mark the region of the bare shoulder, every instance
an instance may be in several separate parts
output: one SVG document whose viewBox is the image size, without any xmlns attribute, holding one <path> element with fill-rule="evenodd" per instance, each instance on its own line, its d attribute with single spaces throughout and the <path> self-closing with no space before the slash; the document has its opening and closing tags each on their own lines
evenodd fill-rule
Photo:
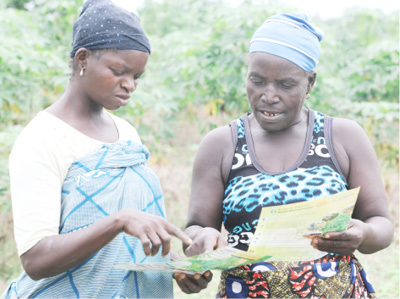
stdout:
<svg viewBox="0 0 400 299">
<path fill-rule="evenodd" d="M 219 127 L 211 131 L 205 135 L 201 142 L 197 152 L 194 167 L 200 170 L 203 169 L 209 173 L 213 170 L 219 173 L 219 174 L 223 179 L 227 177 L 234 152 L 233 140 L 230 125 Z"/>
<path fill-rule="evenodd" d="M 231 133 L 231 129 L 229 125 L 227 125 L 225 126 L 219 127 L 207 133 L 204 137 L 202 142 L 212 142 L 218 140 L 229 142 L 231 139 L 232 134 Z"/>
<path fill-rule="evenodd" d="M 366 133 L 360 125 L 354 121 L 349 119 L 341 118 L 334 118 L 332 124 L 332 137 L 335 149 L 335 151 L 338 150 L 345 151 L 348 156 L 355 152 L 372 149 L 372 146 Z"/>
<path fill-rule="evenodd" d="M 352 167 L 359 166 L 361 163 L 377 159 L 376 158 L 374 150 L 367 135 L 361 126 L 353 120 L 342 118 L 334 118 L 332 124 L 332 138 L 335 155 L 342 170 L 347 178 Z"/>
<path fill-rule="evenodd" d="M 362 127 L 359 124 L 352 120 L 343 118 L 333 118 L 332 134 L 334 138 L 338 140 L 343 142 L 343 145 L 348 145 L 357 141 L 354 139 L 361 139 L 368 138 Z"/>
<path fill-rule="evenodd" d="M 210 158 L 214 157 L 222 160 L 225 157 L 231 153 L 233 154 L 233 142 L 232 138 L 231 129 L 229 125 L 219 127 L 211 131 L 204 136 L 200 144 L 198 151 L 198 155 L 206 154 Z"/>
</svg>

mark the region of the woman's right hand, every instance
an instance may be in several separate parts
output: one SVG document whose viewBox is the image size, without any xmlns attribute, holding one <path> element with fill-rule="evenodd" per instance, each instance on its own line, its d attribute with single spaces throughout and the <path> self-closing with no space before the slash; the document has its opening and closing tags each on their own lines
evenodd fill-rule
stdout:
<svg viewBox="0 0 400 299">
<path fill-rule="evenodd" d="M 167 256 L 171 248 L 171 235 L 175 236 L 181 240 L 185 245 L 191 245 L 192 241 L 185 233 L 162 217 L 153 215 L 137 210 L 121 210 L 119 217 L 123 222 L 122 226 L 124 232 L 140 239 L 146 256 L 153 256 L 157 254 L 162 245 L 162 256 Z"/>
<path fill-rule="evenodd" d="M 211 251 L 219 248 L 227 246 L 228 244 L 225 237 L 217 230 L 213 228 L 209 227 L 191 226 L 184 231 L 191 236 L 193 241 L 191 245 L 185 249 L 185 254 L 190 257 L 191 256 L 197 255 L 202 253 Z"/>
<path fill-rule="evenodd" d="M 166 256 L 169 252 L 171 248 L 171 234 L 182 240 L 186 246 L 191 245 L 191 239 L 186 234 L 163 218 L 149 214 L 136 210 L 131 209 L 129 210 L 122 210 L 103 218 L 92 225 L 80 230 L 65 234 L 51 236 L 44 238 L 21 256 L 22 263 L 26 272 L 32 279 L 36 280 L 57 275 L 77 266 L 84 262 L 114 239 L 119 233 L 123 231 L 141 240 L 146 255 L 155 255 L 159 250 L 162 245 L 162 255 Z"/>
</svg>

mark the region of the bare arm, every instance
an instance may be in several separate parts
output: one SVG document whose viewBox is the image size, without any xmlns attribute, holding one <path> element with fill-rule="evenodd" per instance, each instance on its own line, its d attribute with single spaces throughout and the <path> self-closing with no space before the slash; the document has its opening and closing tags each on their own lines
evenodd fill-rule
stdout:
<svg viewBox="0 0 400 299">
<path fill-rule="evenodd" d="M 192 186 L 188 218 L 185 232 L 193 239 L 193 244 L 185 250 L 185 253 L 190 256 L 198 254 L 218 248 L 228 244 L 220 232 L 222 221 L 222 202 L 224 194 L 224 184 L 227 178 L 233 155 L 233 146 L 230 129 L 227 125 L 217 129 L 209 133 L 203 140 L 200 145 L 194 162 L 192 182 Z"/>
<path fill-rule="evenodd" d="M 135 210 L 122 210 L 118 212 L 106 217 L 89 227 L 75 232 L 53 236 L 46 237 L 40 241 L 33 247 L 22 255 L 21 259 L 25 270 L 32 279 L 36 280 L 57 275 L 66 271 L 82 263 L 115 238 L 115 236 L 121 232 L 125 232 L 140 239 L 146 255 L 156 255 L 161 245 L 163 256 L 167 255 L 170 250 L 170 235 L 174 235 L 189 245 L 191 241 L 190 238 L 162 217 L 156 216 Z"/>
<path fill-rule="evenodd" d="M 384 187 L 380 175 L 377 158 L 373 148 L 361 127 L 352 121 L 344 119 L 334 119 L 333 126 L 333 135 L 334 149 L 340 165 L 346 177 L 350 189 L 352 188 L 361 187 L 355 209 L 348 229 L 344 232 L 334 232 L 327 234 L 330 238 L 327 240 L 320 238 L 313 240 L 313 245 L 322 250 L 338 253 L 344 255 L 352 254 L 356 249 L 363 253 L 373 253 L 387 247 L 391 243 L 393 236 L 393 226 L 389 211 Z"/>
</svg>

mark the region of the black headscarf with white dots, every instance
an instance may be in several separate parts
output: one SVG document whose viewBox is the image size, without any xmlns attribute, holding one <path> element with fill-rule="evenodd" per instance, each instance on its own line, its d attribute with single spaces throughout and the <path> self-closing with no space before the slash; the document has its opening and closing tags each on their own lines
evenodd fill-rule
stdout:
<svg viewBox="0 0 400 299">
<path fill-rule="evenodd" d="M 116 49 L 121 50 L 128 49 L 137 50 L 148 53 L 151 53 L 150 43 L 145 33 L 140 24 L 140 20 L 135 14 L 124 9 L 116 5 L 110 0 L 87 0 L 83 6 L 81 14 L 74 24 L 73 29 L 73 37 L 72 50 L 69 56 L 74 57 L 78 49 L 85 48 L 90 50 L 105 49 Z"/>
</svg>

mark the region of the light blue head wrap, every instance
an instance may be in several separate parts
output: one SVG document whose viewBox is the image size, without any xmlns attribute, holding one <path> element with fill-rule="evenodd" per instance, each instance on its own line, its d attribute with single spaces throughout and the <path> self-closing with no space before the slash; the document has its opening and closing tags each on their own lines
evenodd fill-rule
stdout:
<svg viewBox="0 0 400 299">
<path fill-rule="evenodd" d="M 266 52 L 283 58 L 289 60 L 308 72 L 313 71 L 319 61 L 320 51 L 320 42 L 323 37 L 323 31 L 312 23 L 306 14 L 302 13 L 294 13 L 292 14 L 283 14 L 275 15 L 267 19 L 255 32 L 250 43 L 249 53 L 258 52 Z"/>
</svg>

